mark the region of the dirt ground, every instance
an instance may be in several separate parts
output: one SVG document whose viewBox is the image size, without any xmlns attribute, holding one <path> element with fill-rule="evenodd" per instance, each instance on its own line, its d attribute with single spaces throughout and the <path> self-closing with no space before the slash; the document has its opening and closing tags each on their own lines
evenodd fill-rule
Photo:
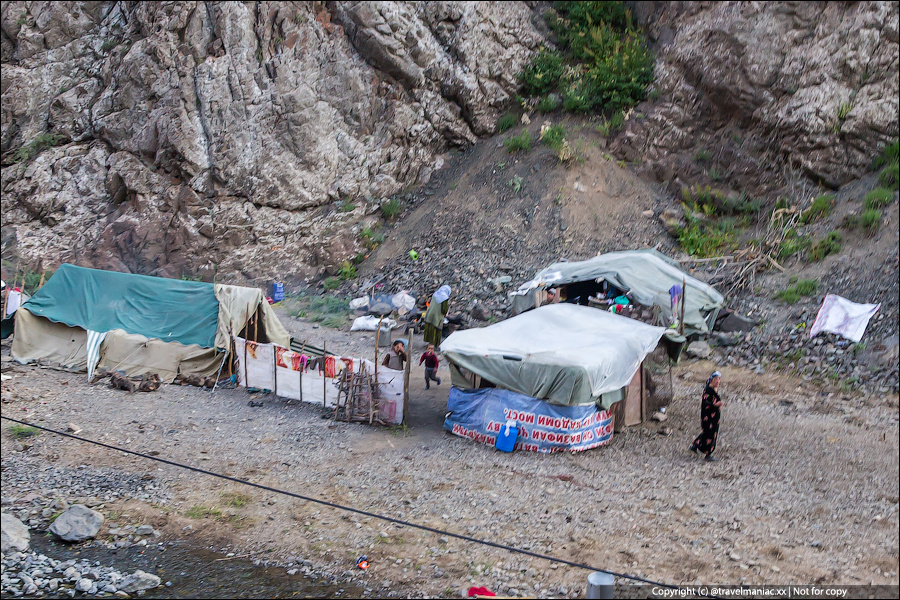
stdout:
<svg viewBox="0 0 900 600">
<path fill-rule="evenodd" d="M 153 393 L 133 395 L 86 382 L 84 375 L 5 363 L 2 414 L 63 430 L 72 422 L 82 428 L 81 436 L 289 491 L 602 568 L 670 583 L 898 584 L 898 398 L 851 396 L 820 389 L 793 377 L 723 367 L 723 421 L 717 463 L 705 463 L 686 450 L 698 430 L 698 395 L 712 362 L 686 362 L 674 368 L 675 397 L 664 424 L 649 422 L 616 435 L 608 446 L 578 454 L 504 453 L 442 431 L 449 379 L 425 391 L 422 368 L 413 368 L 410 420 L 406 429 L 337 423 L 322 417 L 322 408 L 264 395 L 262 407 L 249 407 L 245 390 L 206 390 L 168 385 Z M 12 438 L 7 421 L 1 429 L 5 481 L 13 453 L 27 455 L 34 465 L 111 467 L 147 476 L 169 492 L 170 501 L 149 503 L 132 500 L 106 505 L 121 521 L 153 524 L 164 536 L 271 561 L 309 560 L 321 571 L 359 579 L 373 594 L 389 590 L 400 596 L 460 597 L 473 584 L 510 596 L 577 597 L 584 594 L 586 572 L 262 491 L 45 433 L 24 444 Z M 372 334 L 339 332 L 281 315 L 294 337 L 327 340 L 330 349 L 359 354 L 373 350 Z M 352 568 L 360 554 L 368 555 L 372 566 L 365 573 Z M 4 496 L 25 491 L 4 489 Z"/>
</svg>

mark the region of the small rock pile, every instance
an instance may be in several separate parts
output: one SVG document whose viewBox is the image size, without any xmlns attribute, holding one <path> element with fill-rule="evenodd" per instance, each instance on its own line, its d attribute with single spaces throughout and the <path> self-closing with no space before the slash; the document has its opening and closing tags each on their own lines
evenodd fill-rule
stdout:
<svg viewBox="0 0 900 600">
<path fill-rule="evenodd" d="M 2 557 L 2 574 L 0 574 L 0 588 L 4 597 L 19 596 L 67 595 L 72 598 L 79 592 L 89 595 L 113 595 L 128 599 L 132 593 L 140 594 L 144 591 L 158 586 L 162 583 L 158 576 L 138 570 L 128 575 L 113 568 L 102 566 L 98 561 L 74 560 L 59 561 L 42 554 L 31 552 L 13 552 Z"/>
</svg>

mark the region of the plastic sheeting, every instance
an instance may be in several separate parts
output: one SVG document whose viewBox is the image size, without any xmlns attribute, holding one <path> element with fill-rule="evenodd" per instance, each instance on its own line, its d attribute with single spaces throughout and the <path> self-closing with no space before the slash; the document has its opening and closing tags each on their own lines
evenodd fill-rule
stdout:
<svg viewBox="0 0 900 600">
<path fill-rule="evenodd" d="M 53 322 L 100 332 L 118 329 L 152 338 L 208 348 L 215 346 L 219 305 L 211 284 L 97 270 L 63 264 L 36 294 L 22 306 L 35 316 L 43 317 Z"/>
<path fill-rule="evenodd" d="M 608 253 L 583 261 L 554 263 L 542 270 L 530 281 L 511 294 L 513 312 L 518 313 L 534 307 L 533 291 L 539 288 L 558 286 L 581 281 L 595 281 L 602 278 L 630 294 L 633 299 L 644 306 L 658 306 L 662 314 L 671 322 L 674 317 L 669 289 L 676 284 L 680 286 L 684 279 L 687 289 L 685 296 L 685 333 L 708 332 L 724 302 L 724 297 L 712 287 L 686 274 L 677 262 L 654 250 L 636 250 Z"/>
<path fill-rule="evenodd" d="M 880 308 L 880 304 L 862 304 L 853 302 L 837 295 L 827 294 L 808 335 L 810 339 L 822 331 L 832 332 L 840 335 L 847 339 L 858 343 L 864 335 L 868 322 Z"/>
<path fill-rule="evenodd" d="M 538 399 L 496 388 L 472 390 L 462 390 L 455 387 L 450 390 L 448 401 L 448 412 L 444 424 L 444 429 L 456 435 L 493 445 L 500 430 L 509 421 L 514 421 L 520 432 L 514 449 L 548 453 L 562 451 L 582 451 L 609 443 L 613 434 L 613 421 L 610 413 L 593 405 L 560 407 L 551 405 Z"/>
<path fill-rule="evenodd" d="M 441 351 L 453 365 L 476 374 L 503 388 L 560 405 L 574 405 L 600 402 L 606 409 L 609 404 L 601 399 L 602 394 L 620 389 L 629 384 L 646 355 L 654 350 L 666 330 L 603 311 L 571 304 L 552 304 L 530 311 L 488 327 L 457 331 L 442 342 Z"/>
</svg>

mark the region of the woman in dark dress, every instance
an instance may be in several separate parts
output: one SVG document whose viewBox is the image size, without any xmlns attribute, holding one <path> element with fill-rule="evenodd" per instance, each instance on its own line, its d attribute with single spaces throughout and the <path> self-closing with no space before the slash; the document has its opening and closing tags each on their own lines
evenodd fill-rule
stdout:
<svg viewBox="0 0 900 600">
<path fill-rule="evenodd" d="M 721 379 L 721 374 L 716 370 L 708 380 L 703 392 L 701 404 L 701 424 L 702 432 L 691 445 L 690 450 L 697 454 L 704 454 L 707 461 L 718 461 L 712 454 L 716 447 L 720 418 L 720 409 L 723 403 L 717 392 Z"/>
</svg>

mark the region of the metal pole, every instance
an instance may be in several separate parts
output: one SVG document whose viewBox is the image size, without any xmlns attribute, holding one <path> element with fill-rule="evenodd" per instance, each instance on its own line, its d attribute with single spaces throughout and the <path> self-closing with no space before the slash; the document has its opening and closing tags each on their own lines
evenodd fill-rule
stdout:
<svg viewBox="0 0 900 600">
<path fill-rule="evenodd" d="M 327 379 L 327 352 L 326 348 L 327 340 L 323 341 L 322 365 L 323 369 L 323 407 L 327 407 L 326 393 L 327 393 L 326 385 Z"/>
<path fill-rule="evenodd" d="M 614 598 L 614 592 L 615 580 L 614 576 L 608 573 L 599 571 L 593 572 L 588 576 L 588 582 L 586 598 L 591 600 L 598 599 L 610 599 Z"/>
</svg>

